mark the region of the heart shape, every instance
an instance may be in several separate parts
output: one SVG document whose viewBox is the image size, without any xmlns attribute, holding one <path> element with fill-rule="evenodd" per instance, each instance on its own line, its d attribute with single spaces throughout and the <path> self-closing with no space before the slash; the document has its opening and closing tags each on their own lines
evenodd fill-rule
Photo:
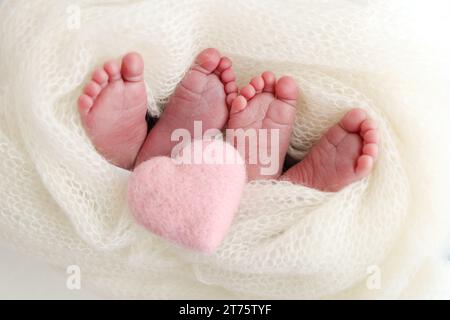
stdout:
<svg viewBox="0 0 450 320">
<path fill-rule="evenodd" d="M 153 158 L 140 164 L 131 175 L 128 186 L 128 200 L 131 211 L 139 224 L 158 235 L 185 247 L 204 252 L 212 252 L 219 246 L 226 234 L 238 209 L 240 201 L 246 182 L 246 172 L 244 162 L 234 147 L 219 140 L 211 142 L 205 142 L 198 140 L 184 147 L 177 158 L 161 157 Z M 194 157 L 187 157 L 188 161 L 180 164 L 183 158 L 179 155 L 196 154 L 199 148 L 210 150 L 204 153 L 199 162 L 190 161 Z"/>
</svg>

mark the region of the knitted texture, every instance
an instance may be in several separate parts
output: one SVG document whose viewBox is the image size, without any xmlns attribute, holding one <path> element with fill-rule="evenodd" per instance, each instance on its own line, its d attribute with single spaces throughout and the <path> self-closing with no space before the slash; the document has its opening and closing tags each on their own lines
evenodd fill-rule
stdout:
<svg viewBox="0 0 450 320">
<path fill-rule="evenodd" d="M 186 146 L 182 151 L 192 156 L 205 154 L 205 160 L 202 156 L 196 163 L 193 159 L 189 159 L 188 163 L 180 164 L 168 157 L 158 157 L 145 161 L 135 169 L 129 181 L 128 194 L 129 207 L 139 223 L 158 235 L 182 246 L 204 252 L 212 252 L 219 246 L 227 232 L 237 211 L 246 182 L 246 171 L 244 163 L 237 150 L 231 145 L 218 140 L 211 143 L 198 140 Z M 206 153 L 210 154 L 208 160 Z"/>
<path fill-rule="evenodd" d="M 43 259 L 63 269 L 76 263 L 81 268 L 83 284 L 107 296 L 134 298 L 357 298 L 448 297 L 450 268 L 446 262 L 445 242 L 450 230 L 448 201 L 445 197 L 450 179 L 448 166 L 450 54 L 447 40 L 450 21 L 448 1 L 316 0 L 279 1 L 191 0 L 154 1 L 7 0 L 0 2 L 0 226 L 0 239 L 3 244 Z M 82 128 L 76 106 L 77 99 L 92 70 L 108 59 L 119 57 L 129 51 L 139 51 L 144 58 L 150 113 L 157 116 L 198 52 L 206 47 L 215 47 L 233 60 L 240 85 L 267 69 L 294 77 L 299 84 L 301 97 L 289 154 L 300 160 L 324 131 L 352 107 L 362 107 L 378 122 L 381 139 L 379 158 L 371 175 L 335 194 L 325 193 L 284 182 L 256 181 L 246 185 L 239 210 L 221 246 L 211 255 L 200 254 L 175 246 L 142 228 L 134 220 L 128 207 L 127 188 L 130 172 L 112 166 L 96 152 Z M 368 285 L 375 269 L 379 274 L 379 286 Z"/>
</svg>

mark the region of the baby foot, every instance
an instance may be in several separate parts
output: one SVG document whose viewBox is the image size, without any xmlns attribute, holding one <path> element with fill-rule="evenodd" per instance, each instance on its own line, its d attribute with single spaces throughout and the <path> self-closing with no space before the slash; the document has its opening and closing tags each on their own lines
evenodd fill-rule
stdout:
<svg viewBox="0 0 450 320">
<path fill-rule="evenodd" d="M 180 142 L 171 140 L 171 135 L 175 129 L 187 129 L 194 138 L 194 121 L 201 121 L 202 127 L 202 134 L 209 129 L 223 129 L 228 118 L 228 107 L 237 94 L 238 89 L 235 81 L 236 77 L 230 59 L 221 56 L 216 49 L 209 48 L 203 51 L 197 56 L 195 64 L 177 87 L 166 107 L 161 117 L 149 134 L 138 156 L 137 164 L 155 156 L 170 156 L 173 147 Z"/>
<path fill-rule="evenodd" d="M 147 109 L 147 98 L 145 86 L 143 79 L 143 71 L 144 65 L 142 57 L 136 53 L 129 53 L 122 60 L 121 66 L 116 60 L 105 63 L 104 67 L 94 71 L 92 79 L 86 86 L 78 101 L 79 112 L 85 129 L 93 144 L 100 154 L 113 164 L 126 169 L 132 169 L 137 155 L 147 134 L 147 126 L 145 118 Z"/>
<path fill-rule="evenodd" d="M 367 118 L 367 114 L 361 109 L 352 109 L 343 118 L 339 123 L 331 128 L 311 150 L 303 161 L 294 166 L 283 175 L 282 179 L 287 180 L 324 191 L 336 192 L 348 185 L 365 177 L 371 172 L 373 165 L 378 153 L 378 141 L 379 139 L 376 122 Z"/>
<path fill-rule="evenodd" d="M 260 76 L 256 77 L 251 80 L 250 84 L 241 89 L 240 94 L 232 103 L 227 129 L 235 129 L 227 132 L 227 138 L 232 134 L 235 146 L 239 151 L 246 162 L 247 168 L 247 173 L 249 180 L 262 179 L 275 179 L 280 176 L 287 151 L 295 118 L 298 89 L 294 79 L 285 76 L 276 81 L 274 74 L 270 72 L 265 72 Z M 245 136 L 249 140 L 245 143 Z"/>
</svg>

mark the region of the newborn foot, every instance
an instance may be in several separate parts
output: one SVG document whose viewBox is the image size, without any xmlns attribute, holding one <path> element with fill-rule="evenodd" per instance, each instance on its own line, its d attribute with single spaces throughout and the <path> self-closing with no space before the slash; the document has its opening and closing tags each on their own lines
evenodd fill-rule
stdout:
<svg viewBox="0 0 450 320">
<path fill-rule="evenodd" d="M 372 120 L 367 118 L 366 113 L 360 109 L 353 109 L 347 113 L 339 123 L 330 129 L 328 131 L 311 150 L 303 161 L 294 166 L 283 175 L 282 179 L 324 191 L 336 192 L 348 185 L 365 177 L 370 173 L 378 153 L 378 142 L 379 138 L 376 123 Z"/>
<path fill-rule="evenodd" d="M 197 56 L 195 64 L 177 87 L 166 107 L 161 117 L 149 134 L 138 156 L 137 164 L 155 156 L 170 156 L 173 148 L 180 141 L 171 141 L 171 136 L 175 129 L 185 129 L 189 131 L 192 138 L 194 137 L 194 121 L 201 121 L 202 127 L 202 134 L 209 129 L 222 129 L 228 118 L 228 107 L 237 94 L 238 89 L 235 81 L 236 77 L 230 59 L 221 56 L 217 50 L 211 48 L 203 51 Z"/>
<path fill-rule="evenodd" d="M 240 95 L 232 103 L 227 128 L 232 130 L 227 130 L 227 137 L 232 136 L 233 142 L 247 163 L 247 173 L 249 180 L 262 179 L 275 179 L 280 176 L 287 151 L 295 118 L 298 89 L 294 79 L 285 76 L 276 81 L 274 74 L 270 72 L 265 72 L 261 76 L 253 78 L 250 83 L 240 91 Z"/>
<path fill-rule="evenodd" d="M 144 64 L 141 56 L 136 53 L 129 53 L 123 59 L 121 65 L 115 61 L 106 62 L 103 68 L 95 70 L 91 80 L 84 89 L 84 94 L 79 97 L 78 104 L 81 119 L 87 133 L 98 152 L 113 164 L 126 169 L 132 169 L 137 155 L 147 134 L 147 126 L 145 118 L 147 107 L 147 98 L 145 86 L 143 79 L 143 70 Z"/>
</svg>

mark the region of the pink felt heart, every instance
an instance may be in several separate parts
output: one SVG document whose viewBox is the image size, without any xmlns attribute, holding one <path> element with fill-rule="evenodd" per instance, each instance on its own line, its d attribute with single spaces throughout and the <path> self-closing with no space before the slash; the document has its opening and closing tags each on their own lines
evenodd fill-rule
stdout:
<svg viewBox="0 0 450 320">
<path fill-rule="evenodd" d="M 186 151 L 192 151 L 200 145 L 209 149 L 207 162 L 204 158 L 192 164 L 177 164 L 176 161 L 180 162 L 180 156 L 174 160 L 168 157 L 157 157 L 144 162 L 137 167 L 131 176 L 128 187 L 128 199 L 130 208 L 137 221 L 151 231 L 158 235 L 185 247 L 209 253 L 219 246 L 226 234 L 237 211 L 246 181 L 246 174 L 245 167 L 239 154 L 232 146 L 221 141 L 207 142 L 195 142 L 184 148 L 182 153 L 186 156 Z"/>
</svg>

